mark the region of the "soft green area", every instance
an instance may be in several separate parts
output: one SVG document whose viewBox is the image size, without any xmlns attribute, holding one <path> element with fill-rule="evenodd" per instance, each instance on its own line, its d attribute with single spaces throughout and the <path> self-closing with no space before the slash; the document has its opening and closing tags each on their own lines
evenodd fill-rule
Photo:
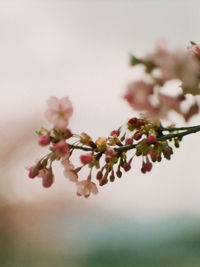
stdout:
<svg viewBox="0 0 200 267">
<path fill-rule="evenodd" d="M 143 267 L 200 267 L 200 222 L 198 218 L 180 217 L 182 218 L 171 218 L 165 221 L 140 223 L 132 221 L 125 221 L 119 218 L 115 223 L 111 222 L 103 225 L 97 223 L 98 217 L 91 221 L 88 217 L 77 220 L 76 216 L 71 216 L 69 221 L 66 224 L 66 228 L 61 227 L 60 220 L 64 218 L 58 216 L 59 222 L 57 226 L 62 233 L 56 232 L 52 234 L 55 235 L 55 244 L 51 244 L 50 249 L 48 242 L 41 247 L 39 240 L 29 241 L 25 240 L 19 236 L 15 237 L 12 227 L 10 229 L 4 224 L 4 230 L 1 226 L 1 236 L 0 243 L 1 247 L 0 254 L 0 266 L 21 267 L 25 266 L 34 267 L 68 266 L 71 267 L 101 267 L 105 266 L 126 267 L 132 266 Z M 70 229 L 70 238 L 67 231 L 61 231 L 65 229 Z"/>
</svg>

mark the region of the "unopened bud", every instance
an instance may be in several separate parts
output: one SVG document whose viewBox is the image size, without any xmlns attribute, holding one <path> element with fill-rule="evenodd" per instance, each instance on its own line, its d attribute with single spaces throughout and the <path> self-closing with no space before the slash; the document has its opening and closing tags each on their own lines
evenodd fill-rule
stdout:
<svg viewBox="0 0 200 267">
<path fill-rule="evenodd" d="M 85 154 L 80 156 L 80 159 L 81 163 L 85 165 L 91 163 L 93 159 L 93 156 L 90 152 L 89 154 Z"/>
<path fill-rule="evenodd" d="M 38 175 L 39 171 L 39 169 L 35 166 L 31 167 L 29 169 L 29 175 L 28 173 L 29 178 L 33 179 L 34 178 Z"/>
<path fill-rule="evenodd" d="M 116 173 L 117 177 L 120 178 L 122 177 L 122 173 L 119 168 Z"/>
<path fill-rule="evenodd" d="M 38 144 L 42 146 L 45 146 L 49 144 L 50 143 L 50 139 L 49 135 L 42 135 L 38 137 Z"/>
<path fill-rule="evenodd" d="M 147 138 L 148 143 L 151 144 L 155 143 L 156 139 L 156 136 L 154 135 L 149 135 Z"/>
<path fill-rule="evenodd" d="M 110 133 L 110 136 L 115 136 L 113 135 L 119 136 L 120 132 L 118 129 L 118 131 L 114 130 Z"/>
<path fill-rule="evenodd" d="M 133 138 L 130 138 L 126 139 L 125 145 L 131 145 L 133 142 Z"/>
<path fill-rule="evenodd" d="M 136 131 L 133 136 L 133 137 L 137 142 L 140 138 L 141 140 L 142 135 L 140 131 Z"/>
<path fill-rule="evenodd" d="M 130 163 L 124 163 L 123 166 L 124 169 L 127 173 L 131 168 L 131 167 Z"/>
<path fill-rule="evenodd" d="M 103 175 L 102 171 L 98 171 L 100 172 L 97 172 L 96 179 L 99 180 L 103 177 Z"/>
<path fill-rule="evenodd" d="M 112 169 L 112 172 L 110 176 L 110 182 L 114 182 L 115 178 L 114 171 Z"/>
</svg>

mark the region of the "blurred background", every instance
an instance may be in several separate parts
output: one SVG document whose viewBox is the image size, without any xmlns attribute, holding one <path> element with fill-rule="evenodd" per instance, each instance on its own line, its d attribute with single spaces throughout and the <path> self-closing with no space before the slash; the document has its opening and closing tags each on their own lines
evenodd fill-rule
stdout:
<svg viewBox="0 0 200 267">
<path fill-rule="evenodd" d="M 64 178 L 60 164 L 55 165 L 56 181 L 50 190 L 42 188 L 40 179 L 30 180 L 27 176 L 26 166 L 32 165 L 34 161 L 46 153 L 45 149 L 37 146 L 37 137 L 34 131 L 43 126 L 49 127 L 43 115 L 48 97 L 52 95 L 59 97 L 69 95 L 74 107 L 74 115 L 70 122 L 70 127 L 74 133 L 86 132 L 95 138 L 105 136 L 125 122 L 128 118 L 137 115 L 122 99 L 127 83 L 143 76 L 140 68 L 133 69 L 129 67 L 129 53 L 141 56 L 152 51 L 158 39 L 165 38 L 171 48 L 186 48 L 191 40 L 199 43 L 200 1 L 128 0 L 105 1 L 85 0 L 78 1 L 56 0 L 0 0 L 0 141 L 0 266 L 36 266 L 40 267 L 47 266 L 92 267 L 114 266 L 195 267 L 200 266 L 200 204 L 199 143 L 199 134 L 186 137 L 180 148 L 175 151 L 171 161 L 165 161 L 155 165 L 151 173 L 144 175 L 140 173 L 140 160 L 135 160 L 131 171 L 110 185 L 100 188 L 98 196 L 92 196 L 88 199 L 77 198 L 75 186 Z M 172 113 L 169 123 L 176 122 L 181 125 L 185 124 L 177 115 Z M 200 124 L 197 116 L 190 121 L 191 125 Z M 73 162 L 78 165 L 78 156 Z M 83 179 L 88 175 L 83 173 Z"/>
</svg>

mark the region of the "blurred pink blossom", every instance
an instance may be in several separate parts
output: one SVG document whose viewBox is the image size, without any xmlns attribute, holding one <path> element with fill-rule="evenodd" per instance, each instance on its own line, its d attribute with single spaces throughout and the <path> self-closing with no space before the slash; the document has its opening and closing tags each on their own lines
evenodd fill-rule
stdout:
<svg viewBox="0 0 200 267">
<path fill-rule="evenodd" d="M 149 83 L 147 83 L 143 81 L 137 81 L 128 85 L 128 88 L 126 93 L 124 97 L 131 106 L 136 110 L 143 111 L 141 110 L 146 110 L 150 112 L 151 114 L 154 109 L 150 101 L 150 95 L 154 94 L 153 93 L 153 85 Z"/>
<path fill-rule="evenodd" d="M 95 196 L 98 192 L 98 190 L 96 184 L 92 182 L 89 180 L 82 180 L 84 181 L 77 182 L 77 195 L 80 196 L 84 196 L 85 198 L 89 197 L 92 192 Z"/>
<path fill-rule="evenodd" d="M 67 127 L 69 122 L 69 118 L 71 117 L 73 112 L 73 108 L 71 102 L 67 96 L 60 99 L 54 96 L 53 96 L 48 99 L 47 104 L 48 108 L 45 114 L 46 116 L 46 117 L 50 123 L 53 123 L 54 127 L 58 128 L 59 129 L 64 129 Z"/>
<path fill-rule="evenodd" d="M 76 172 L 75 173 L 75 168 L 73 164 L 72 164 L 67 156 L 66 156 L 62 159 L 62 163 L 65 169 L 64 168 L 64 173 L 65 177 L 69 179 L 69 180 L 73 182 L 77 182 L 78 178 L 78 176 Z"/>
<path fill-rule="evenodd" d="M 59 143 L 53 144 L 53 148 L 57 156 L 57 157 L 61 158 L 60 157 L 68 156 L 69 158 L 69 148 L 67 144 L 64 140 L 60 140 L 62 141 L 57 142 Z"/>
</svg>

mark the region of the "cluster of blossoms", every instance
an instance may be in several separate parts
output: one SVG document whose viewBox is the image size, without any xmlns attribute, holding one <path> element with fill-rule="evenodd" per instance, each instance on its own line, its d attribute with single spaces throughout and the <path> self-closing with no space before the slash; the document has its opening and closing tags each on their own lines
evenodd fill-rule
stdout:
<svg viewBox="0 0 200 267">
<path fill-rule="evenodd" d="M 124 97 L 132 107 L 134 109 L 140 111 L 145 111 L 147 115 L 157 120 L 162 119 L 167 119 L 169 111 L 173 110 L 182 116 L 187 121 L 194 115 L 199 112 L 199 107 L 197 102 L 194 97 L 192 105 L 190 105 L 187 111 L 181 110 L 182 103 L 187 101 L 186 95 L 189 94 L 195 96 L 200 94 L 200 47 L 194 43 L 192 41 L 190 46 L 189 46 L 187 51 L 180 51 L 180 50 L 173 52 L 169 51 L 163 43 L 159 44 L 155 52 L 150 54 L 145 57 L 140 59 L 134 56 L 131 56 L 131 66 L 141 65 L 145 68 L 146 80 L 140 80 L 129 84 L 127 91 Z M 170 96 L 162 93 L 162 89 L 167 82 L 172 80 L 176 80 L 180 81 L 180 92 L 175 96 Z"/>
<path fill-rule="evenodd" d="M 98 192 L 97 185 L 102 186 L 110 182 L 114 182 L 116 178 L 122 178 L 122 171 L 127 172 L 131 169 L 132 160 L 136 156 L 141 157 L 142 161 L 141 168 L 142 173 L 150 172 L 155 162 L 160 162 L 163 158 L 170 159 L 173 152 L 173 147 L 178 148 L 183 136 L 200 131 L 200 126 L 186 127 L 176 128 L 172 125 L 168 127 L 163 127 L 160 120 L 167 117 L 169 111 L 174 110 L 183 116 L 187 122 L 199 109 L 196 99 L 186 112 L 181 109 L 181 103 L 186 100 L 185 94 L 190 94 L 194 96 L 200 94 L 200 47 L 193 43 L 187 53 L 180 52 L 174 53 L 168 51 L 163 47 L 158 47 L 156 52 L 142 59 L 137 58 L 132 56 L 131 62 L 134 66 L 140 64 L 144 65 L 146 73 L 149 78 L 148 82 L 141 80 L 130 84 L 124 97 L 133 108 L 145 113 L 138 118 L 131 118 L 124 126 L 112 131 L 108 137 L 100 137 L 94 141 L 87 133 L 75 134 L 68 128 L 69 120 L 73 112 L 72 104 L 67 96 L 60 99 L 51 96 L 47 103 L 48 108 L 45 114 L 47 119 L 53 126 L 52 130 L 43 129 L 37 131 L 38 137 L 38 144 L 41 146 L 49 146 L 50 153 L 41 159 L 35 164 L 28 168 L 30 178 L 38 177 L 42 179 L 42 183 L 44 187 L 49 188 L 54 182 L 54 176 L 52 167 L 52 163 L 59 160 L 63 166 L 64 170 L 64 175 L 72 182 L 76 184 L 78 196 L 89 197 L 92 192 L 95 196 Z M 174 97 L 163 94 L 160 90 L 165 83 L 173 79 L 180 79 L 181 93 Z M 80 156 L 80 167 L 75 167 L 71 161 L 72 154 L 77 150 L 84 151 Z M 80 180 L 81 175 L 81 171 L 84 167 L 88 167 L 88 177 L 84 180 Z M 152 96 L 156 97 L 156 101 L 152 102 Z"/>
</svg>

